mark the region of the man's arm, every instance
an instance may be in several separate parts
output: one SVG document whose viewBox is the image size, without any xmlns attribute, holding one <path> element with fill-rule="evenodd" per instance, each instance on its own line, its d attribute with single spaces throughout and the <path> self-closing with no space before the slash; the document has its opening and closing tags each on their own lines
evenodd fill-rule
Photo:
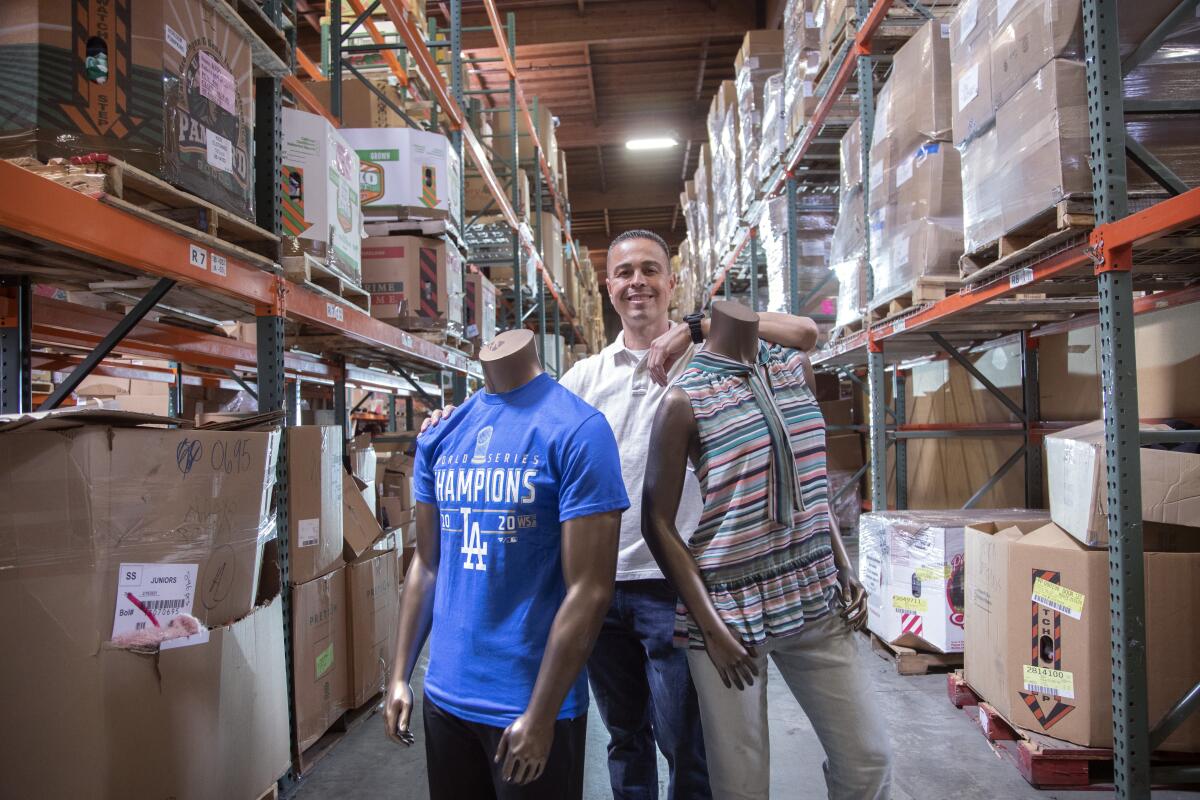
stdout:
<svg viewBox="0 0 1200 800">
<path fill-rule="evenodd" d="M 404 745 L 412 744 L 412 734 L 408 731 L 413 705 L 413 695 L 409 684 L 420 652 L 429 634 L 432 623 L 435 590 L 440 556 L 440 527 L 436 505 L 417 501 L 415 510 L 417 543 L 415 555 L 406 575 L 398 613 L 398 631 L 392 671 L 389 682 L 385 715 L 386 734 L 393 740 Z"/>
<path fill-rule="evenodd" d="M 807 317 L 775 312 L 759 312 L 759 337 L 767 342 L 807 352 L 815 347 L 819 333 L 816 323 Z M 667 385 L 669 372 L 691 343 L 690 332 L 687 325 L 674 325 L 652 343 L 647 359 L 647 367 L 653 379 L 660 385 Z M 709 319 L 705 317 L 700 324 L 704 335 L 708 335 Z"/>
<path fill-rule="evenodd" d="M 592 649 L 613 594 L 619 538 L 621 511 L 611 511 L 568 520 L 562 524 L 562 566 L 566 589 L 566 595 L 555 616 L 529 704 L 524 713 L 504 731 L 495 755 L 495 762 L 503 762 L 502 773 L 505 780 L 522 785 L 535 780 L 542 774 L 552 745 L 556 718 L 565 696 L 578 677 Z"/>
<path fill-rule="evenodd" d="M 679 534 L 675 524 L 690 450 L 698 441 L 698 431 L 688 398 L 679 388 L 673 388 L 663 399 L 653 423 L 642 500 L 642 521 L 643 535 L 653 556 L 701 629 L 708 654 L 727 687 L 734 685 L 740 690 L 753 683 L 758 673 L 752 654 L 729 629 L 717 612 L 693 557 Z"/>
</svg>

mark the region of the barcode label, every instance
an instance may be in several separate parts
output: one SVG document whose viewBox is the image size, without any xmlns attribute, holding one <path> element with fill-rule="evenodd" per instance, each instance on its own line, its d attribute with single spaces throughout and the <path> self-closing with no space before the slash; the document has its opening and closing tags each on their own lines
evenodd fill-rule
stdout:
<svg viewBox="0 0 1200 800">
<path fill-rule="evenodd" d="M 161 614 L 169 614 L 173 615 L 181 610 L 188 603 L 183 599 L 174 599 L 170 600 L 155 600 L 143 601 L 142 605 L 152 612 L 157 616 Z"/>
<path fill-rule="evenodd" d="M 1023 689 L 1028 692 L 1074 699 L 1073 674 L 1070 672 L 1025 664 L 1023 668 Z"/>
<path fill-rule="evenodd" d="M 115 601 L 113 636 L 156 627 L 165 627 L 173 617 L 192 612 L 196 589 L 198 572 L 198 564 L 126 564 L 119 564 L 118 584 Z"/>
<path fill-rule="evenodd" d="M 1081 619 L 1085 598 L 1083 594 L 1060 585 L 1052 583 L 1041 578 L 1036 578 L 1033 585 L 1032 600 L 1036 603 L 1050 609 L 1067 615 L 1076 620 Z"/>
</svg>

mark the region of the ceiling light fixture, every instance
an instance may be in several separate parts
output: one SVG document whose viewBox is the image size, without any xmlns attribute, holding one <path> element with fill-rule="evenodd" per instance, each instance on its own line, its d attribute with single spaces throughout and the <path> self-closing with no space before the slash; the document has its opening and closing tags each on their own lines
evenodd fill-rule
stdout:
<svg viewBox="0 0 1200 800">
<path fill-rule="evenodd" d="M 625 145 L 628 150 L 647 150 L 668 149 L 677 146 L 677 140 L 671 137 L 656 137 L 654 138 L 644 138 L 628 140 Z"/>
</svg>

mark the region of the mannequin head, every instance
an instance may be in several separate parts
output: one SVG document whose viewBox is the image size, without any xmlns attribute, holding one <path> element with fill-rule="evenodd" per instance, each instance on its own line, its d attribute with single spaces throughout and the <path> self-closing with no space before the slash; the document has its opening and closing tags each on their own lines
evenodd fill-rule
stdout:
<svg viewBox="0 0 1200 800">
<path fill-rule="evenodd" d="M 510 391 L 518 388 L 542 373 L 534 335 L 527 328 L 502 332 L 481 348 L 479 359 L 484 372 L 485 386 L 489 392 L 498 393 Z"/>
<path fill-rule="evenodd" d="M 711 321 L 706 347 L 713 352 L 748 363 L 753 363 L 758 355 L 759 339 L 758 335 L 759 319 L 758 314 L 742 304 L 732 301 L 715 301 L 711 307 Z"/>
</svg>

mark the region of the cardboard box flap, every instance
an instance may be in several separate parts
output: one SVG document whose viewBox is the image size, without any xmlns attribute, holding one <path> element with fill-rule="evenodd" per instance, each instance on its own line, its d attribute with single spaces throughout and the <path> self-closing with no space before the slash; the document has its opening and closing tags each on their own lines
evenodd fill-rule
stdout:
<svg viewBox="0 0 1200 800">
<path fill-rule="evenodd" d="M 17 430 L 62 430 L 89 425 L 104 425 L 113 427 L 163 426 L 186 427 L 190 424 L 184 419 L 137 412 L 131 412 L 91 407 L 71 407 L 42 412 L 0 416 L 0 434 Z"/>
<path fill-rule="evenodd" d="M 383 535 L 383 531 L 362 494 L 366 484 L 348 472 L 343 470 L 343 523 L 344 557 L 347 561 L 352 561 L 371 549 L 372 545 Z"/>
<path fill-rule="evenodd" d="M 1021 536 L 1022 544 L 1029 546 L 1038 546 L 1081 551 L 1089 549 L 1071 537 L 1062 529 L 1051 522 Z"/>
</svg>

